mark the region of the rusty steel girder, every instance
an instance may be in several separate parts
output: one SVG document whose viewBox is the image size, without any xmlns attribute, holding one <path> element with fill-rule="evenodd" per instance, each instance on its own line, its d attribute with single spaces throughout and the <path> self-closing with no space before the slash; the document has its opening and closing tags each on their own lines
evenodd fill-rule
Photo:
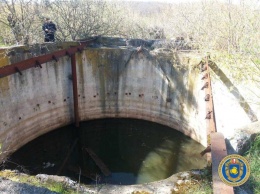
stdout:
<svg viewBox="0 0 260 194">
<path fill-rule="evenodd" d="M 58 61 L 59 58 L 67 55 L 68 56 L 70 57 L 77 52 L 81 52 L 84 48 L 84 47 L 93 42 L 96 38 L 94 38 L 92 39 L 80 42 L 79 41 L 80 45 L 65 49 L 52 52 L 52 53 L 35 57 L 24 60 L 20 62 L 14 63 L 0 68 L 0 78 L 8 76 L 13 74 L 18 73 L 21 75 L 22 75 L 22 71 L 26 70 L 27 69 L 35 67 L 39 67 L 42 68 L 42 66 L 41 65 L 45 63 L 53 60 Z"/>
<path fill-rule="evenodd" d="M 202 150 L 201 155 L 207 153 L 207 160 L 212 162 L 212 171 L 213 189 L 213 193 L 220 194 L 234 194 L 234 192 L 233 187 L 227 185 L 222 182 L 219 177 L 218 170 L 218 166 L 222 159 L 227 155 L 227 151 L 225 142 L 224 137 L 221 133 L 217 132 L 215 117 L 213 97 L 212 90 L 211 79 L 209 70 L 209 66 L 208 57 L 206 57 L 204 63 L 202 63 L 201 68 L 201 72 L 207 72 L 203 75 L 202 79 L 204 82 L 204 84 L 202 88 L 205 92 L 205 97 L 204 99 L 206 103 L 206 115 L 205 117 L 207 124 L 208 147 L 203 151 Z"/>
<path fill-rule="evenodd" d="M 207 124 L 207 134 L 209 135 L 212 133 L 217 132 L 215 120 L 215 116 L 213 99 L 212 90 L 211 79 L 209 70 L 208 57 L 205 58 L 205 62 L 204 65 L 200 68 L 206 69 L 206 73 L 202 78 L 202 79 L 204 82 L 204 84 L 202 88 L 200 89 L 205 90 L 206 111 L 206 115 L 205 118 L 206 118 L 208 123 Z"/>
<path fill-rule="evenodd" d="M 75 53 L 71 55 L 71 64 L 72 74 L 73 88 L 73 92 L 74 106 L 74 110 L 75 126 L 78 127 L 79 127 L 79 120 L 80 122 L 79 116 L 79 112 L 78 99 L 78 95 L 77 78 L 76 62 L 76 58 Z"/>
<path fill-rule="evenodd" d="M 222 159 L 226 156 L 227 156 L 227 151 L 224 137 L 222 133 L 217 132 L 215 133 L 211 133 L 211 146 L 212 166 L 212 171 L 213 189 L 213 193 L 216 194 L 234 194 L 234 191 L 232 186 L 229 186 L 222 182 L 219 176 L 218 167 Z"/>
</svg>

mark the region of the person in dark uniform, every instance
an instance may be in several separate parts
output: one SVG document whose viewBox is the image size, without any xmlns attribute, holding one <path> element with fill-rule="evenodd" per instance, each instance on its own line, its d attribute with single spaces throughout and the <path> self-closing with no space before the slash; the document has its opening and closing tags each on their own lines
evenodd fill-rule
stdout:
<svg viewBox="0 0 260 194">
<path fill-rule="evenodd" d="M 56 30 L 56 25 L 49 19 L 51 18 L 46 18 L 45 22 L 42 27 L 42 29 L 44 32 L 45 33 L 44 42 L 54 42 L 55 40 L 55 33 L 57 29 Z"/>
</svg>

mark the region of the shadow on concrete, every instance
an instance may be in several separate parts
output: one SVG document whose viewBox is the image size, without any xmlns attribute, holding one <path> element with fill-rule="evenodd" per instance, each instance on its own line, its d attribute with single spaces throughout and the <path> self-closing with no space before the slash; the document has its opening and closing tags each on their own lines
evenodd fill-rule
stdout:
<svg viewBox="0 0 260 194">
<path fill-rule="evenodd" d="M 239 91 L 238 89 L 225 74 L 217 65 L 217 64 L 211 61 L 209 61 L 209 65 L 210 67 L 213 71 L 220 79 L 223 83 L 229 90 L 231 94 L 235 97 L 240 105 L 246 113 L 249 118 L 252 122 L 254 122 L 258 121 L 258 119 L 256 115 L 249 105 L 246 100 Z M 229 89 L 232 88 L 232 90 Z"/>
</svg>

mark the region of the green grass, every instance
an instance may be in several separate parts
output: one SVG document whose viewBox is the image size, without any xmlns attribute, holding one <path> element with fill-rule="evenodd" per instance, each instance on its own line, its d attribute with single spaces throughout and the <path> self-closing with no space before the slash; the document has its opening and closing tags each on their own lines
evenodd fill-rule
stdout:
<svg viewBox="0 0 260 194">
<path fill-rule="evenodd" d="M 76 194 L 76 192 L 74 191 L 72 191 L 66 188 L 67 187 L 60 183 L 56 183 L 54 184 L 49 185 L 48 189 L 55 192 L 63 194 L 70 194 L 74 193 Z"/>
<path fill-rule="evenodd" d="M 247 152 L 246 157 L 248 160 L 250 165 L 251 173 L 249 180 L 251 185 L 254 192 L 254 194 L 260 194 L 260 135 L 257 135 L 255 139 L 251 146 L 249 151 Z"/>
</svg>

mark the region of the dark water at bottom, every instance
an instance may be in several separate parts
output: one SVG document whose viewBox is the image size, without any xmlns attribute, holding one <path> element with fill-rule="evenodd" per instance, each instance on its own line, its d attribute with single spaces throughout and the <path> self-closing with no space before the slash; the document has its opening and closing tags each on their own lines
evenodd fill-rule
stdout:
<svg viewBox="0 0 260 194">
<path fill-rule="evenodd" d="M 27 173 L 34 174 L 44 173 L 49 174 L 56 174 L 60 171 L 60 175 L 68 176 L 73 179 L 78 180 L 79 174 L 81 175 L 81 182 L 89 184 L 103 183 L 114 184 L 121 184 L 125 185 L 151 182 L 167 178 L 175 173 L 192 169 L 202 168 L 206 166 L 206 159 L 199 154 L 204 148 L 203 146 L 190 138 L 171 128 L 147 121 L 131 119 L 101 119 L 81 123 L 79 131 L 72 126 L 68 126 L 61 128 L 37 138 L 20 149 L 9 158 L 5 168 L 9 168 L 27 171 Z M 104 176 L 100 168 L 85 149 L 86 148 L 91 149 L 112 173 L 108 176 Z M 74 142 L 80 136 L 78 142 L 63 168 L 61 168 Z"/>
</svg>

